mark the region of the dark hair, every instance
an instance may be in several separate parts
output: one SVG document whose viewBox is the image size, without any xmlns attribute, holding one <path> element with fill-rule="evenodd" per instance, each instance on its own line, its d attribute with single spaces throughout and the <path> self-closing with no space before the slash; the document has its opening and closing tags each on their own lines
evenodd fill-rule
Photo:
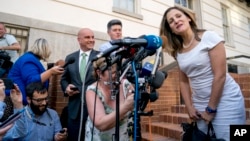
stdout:
<svg viewBox="0 0 250 141">
<path fill-rule="evenodd" d="M 30 98 L 32 98 L 35 91 L 39 93 L 40 94 L 45 94 L 47 92 L 47 88 L 40 82 L 32 82 L 27 85 L 25 91 L 26 89 L 26 96 Z"/>
<path fill-rule="evenodd" d="M 166 49 L 169 54 L 175 58 L 178 51 L 183 48 L 182 46 L 183 40 L 180 35 L 177 35 L 174 33 L 172 31 L 167 20 L 166 16 L 171 10 L 175 9 L 180 11 L 191 20 L 189 23 L 191 28 L 195 35 L 195 39 L 198 41 L 200 41 L 201 40 L 198 35 L 198 32 L 205 31 L 204 29 L 198 29 L 197 24 L 196 25 L 195 21 L 188 11 L 185 10 L 179 7 L 175 6 L 167 9 L 163 15 L 160 27 L 160 33 L 158 33 L 162 36 L 166 36 L 167 37 L 167 41 L 168 45 L 167 45 Z"/>
<path fill-rule="evenodd" d="M 107 29 L 109 30 L 113 25 L 118 25 L 122 26 L 122 22 L 121 21 L 117 19 L 112 19 L 114 20 L 110 20 L 107 25 Z"/>
</svg>

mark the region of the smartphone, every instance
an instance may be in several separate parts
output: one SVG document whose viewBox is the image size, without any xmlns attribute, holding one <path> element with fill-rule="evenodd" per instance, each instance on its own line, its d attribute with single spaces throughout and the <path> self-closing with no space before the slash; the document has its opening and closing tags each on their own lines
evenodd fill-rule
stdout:
<svg viewBox="0 0 250 141">
<path fill-rule="evenodd" d="M 12 115 L 7 119 L 0 124 L 0 129 L 5 127 L 13 123 L 17 120 L 22 116 L 22 112 L 25 110 L 23 109 L 21 110 L 16 113 Z"/>
<path fill-rule="evenodd" d="M 76 87 L 71 87 L 70 89 L 74 91 L 77 91 L 79 89 Z"/>
<path fill-rule="evenodd" d="M 1 78 L 3 81 L 5 85 L 5 89 L 9 89 L 7 90 L 11 89 L 14 89 L 14 84 L 12 80 L 7 78 Z"/>
<path fill-rule="evenodd" d="M 63 133 L 66 131 L 63 129 L 58 132 Z"/>
</svg>

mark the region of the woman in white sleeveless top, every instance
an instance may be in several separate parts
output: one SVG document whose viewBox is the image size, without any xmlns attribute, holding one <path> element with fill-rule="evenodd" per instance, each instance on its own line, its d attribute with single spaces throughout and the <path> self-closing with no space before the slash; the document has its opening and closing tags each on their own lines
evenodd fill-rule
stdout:
<svg viewBox="0 0 250 141">
<path fill-rule="evenodd" d="M 194 21 L 188 13 L 179 7 L 172 7 L 167 9 L 163 16 L 160 29 L 160 34 L 166 36 L 168 40 L 167 41 L 166 50 L 177 60 L 180 70 L 180 87 L 182 96 L 189 114 L 190 118 L 197 121 L 198 127 L 201 130 L 205 133 L 207 132 L 207 123 L 211 120 L 214 127 L 216 136 L 218 138 L 222 138 L 229 141 L 230 125 L 237 124 L 246 124 L 245 114 L 244 99 L 239 86 L 230 75 L 226 72 L 226 56 L 224 44 L 224 40 L 215 32 L 198 29 Z"/>
</svg>

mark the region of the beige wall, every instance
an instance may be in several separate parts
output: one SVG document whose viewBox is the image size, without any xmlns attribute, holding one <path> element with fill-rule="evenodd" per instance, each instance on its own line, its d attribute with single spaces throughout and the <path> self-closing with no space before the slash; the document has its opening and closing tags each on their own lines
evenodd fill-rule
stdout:
<svg viewBox="0 0 250 141">
<path fill-rule="evenodd" d="M 48 38 L 55 52 L 51 57 L 53 61 L 60 58 L 64 58 L 66 54 L 72 52 L 78 48 L 75 36 L 79 28 L 84 27 L 88 27 L 94 30 L 97 39 L 95 48 L 98 49 L 100 44 L 109 39 L 109 38 L 106 34 L 106 24 L 110 19 L 117 18 L 123 21 L 123 36 L 137 37 L 144 34 L 153 34 L 158 35 L 159 27 L 161 21 L 162 15 L 167 8 L 174 5 L 174 0 L 138 0 L 139 6 L 137 7 L 138 11 L 138 14 L 124 13 L 124 11 L 114 10 L 113 5 L 113 0 L 24 0 L 20 1 L 12 0 L 1 0 L 0 11 L 0 21 L 18 25 L 30 27 L 29 45 L 31 45 L 34 40 L 42 36 Z M 231 30 L 232 34 L 233 46 L 226 46 L 227 52 L 227 56 L 244 55 L 250 56 L 250 34 L 247 18 L 250 18 L 250 8 L 246 6 L 246 3 L 241 3 L 236 0 L 193 0 L 196 4 L 195 8 L 195 13 L 198 17 L 198 21 L 201 28 L 204 28 L 214 30 L 223 36 L 221 10 L 220 3 L 222 3 L 229 7 L 232 27 Z M 174 60 L 165 53 L 164 63 L 168 64 Z M 240 59 L 240 63 L 249 64 L 249 59 L 245 60 Z M 239 61 L 237 60 L 232 61 L 237 63 Z"/>
</svg>

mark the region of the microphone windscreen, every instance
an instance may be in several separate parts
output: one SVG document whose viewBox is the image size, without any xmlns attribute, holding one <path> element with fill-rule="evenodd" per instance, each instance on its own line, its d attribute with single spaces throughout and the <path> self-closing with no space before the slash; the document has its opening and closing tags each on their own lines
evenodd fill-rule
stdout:
<svg viewBox="0 0 250 141">
<path fill-rule="evenodd" d="M 160 88 L 162 85 L 165 79 L 165 74 L 164 73 L 160 71 L 156 71 L 155 76 L 152 81 L 152 82 L 151 86 L 156 89 Z"/>
<path fill-rule="evenodd" d="M 71 57 L 72 58 L 69 58 L 67 62 L 63 65 L 63 68 L 67 67 L 66 66 L 75 62 L 75 58 Z"/>
<path fill-rule="evenodd" d="M 151 35 L 146 35 L 148 36 L 144 36 L 144 40 L 145 38 L 147 40 L 147 44 L 146 49 L 153 50 L 155 50 L 162 46 L 162 40 L 159 36 Z"/>
</svg>

